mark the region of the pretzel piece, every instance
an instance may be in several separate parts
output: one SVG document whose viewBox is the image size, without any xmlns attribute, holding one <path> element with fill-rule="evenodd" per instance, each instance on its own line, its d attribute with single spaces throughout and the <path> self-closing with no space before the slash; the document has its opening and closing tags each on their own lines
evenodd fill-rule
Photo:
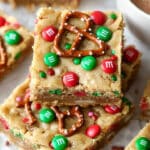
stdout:
<svg viewBox="0 0 150 150">
<path fill-rule="evenodd" d="M 22 101 L 17 102 L 16 107 L 25 107 L 25 111 L 27 115 L 29 120 L 28 123 L 29 125 L 33 125 L 36 121 L 36 119 L 33 114 L 31 108 L 31 102 L 29 101 L 30 97 L 30 91 L 27 89 Z"/>
<path fill-rule="evenodd" d="M 93 34 L 88 31 L 93 30 L 91 29 L 93 22 L 90 17 L 86 14 L 76 11 L 72 11 L 65 15 L 61 28 L 55 38 L 54 44 L 54 48 L 57 54 L 63 57 L 80 57 L 90 55 L 99 56 L 104 55 L 105 51 L 108 47 L 104 42 L 96 38 Z M 62 36 L 63 34 L 66 30 L 71 32 L 77 35 L 76 38 L 73 43 L 69 51 L 68 49 L 67 51 L 62 49 L 59 44 L 61 41 Z M 97 44 L 99 48 L 96 51 L 95 49 L 89 50 L 78 50 L 78 48 L 80 44 L 83 40 L 83 38 L 86 38 L 92 41 Z M 84 29 L 80 29 L 74 26 L 69 24 L 68 21 L 72 18 L 79 18 L 84 21 L 86 26 Z"/>
<path fill-rule="evenodd" d="M 58 124 L 59 130 L 60 133 L 66 136 L 70 136 L 78 129 L 83 125 L 84 120 L 83 115 L 80 111 L 78 106 L 74 106 L 69 110 L 63 112 L 59 111 L 58 107 L 52 106 L 51 108 L 55 113 L 58 120 Z M 65 122 L 64 124 L 65 118 L 66 117 L 68 116 L 70 117 L 72 116 L 76 116 L 77 118 L 77 122 L 75 124 L 74 123 L 70 129 L 66 129 L 65 126 Z"/>
<path fill-rule="evenodd" d="M 7 54 L 5 49 L 3 43 L 2 37 L 0 35 L 0 69 L 1 69 L 7 65 Z"/>
</svg>

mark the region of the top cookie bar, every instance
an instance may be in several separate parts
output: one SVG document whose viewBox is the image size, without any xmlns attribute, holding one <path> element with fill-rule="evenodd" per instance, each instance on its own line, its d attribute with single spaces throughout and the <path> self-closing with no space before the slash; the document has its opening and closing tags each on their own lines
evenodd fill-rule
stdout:
<svg viewBox="0 0 150 150">
<path fill-rule="evenodd" d="M 97 11 L 89 12 L 81 12 L 65 10 L 63 11 L 56 11 L 50 8 L 43 8 L 38 12 L 37 23 L 35 29 L 35 33 L 34 54 L 31 69 L 31 82 L 30 86 L 31 90 L 31 100 L 35 100 L 42 99 L 58 105 L 69 105 L 76 104 L 84 106 L 117 101 L 121 93 L 121 58 L 123 38 L 123 19 L 121 13 L 112 11 L 106 12 Z"/>
<path fill-rule="evenodd" d="M 27 53 L 27 52 L 31 50 L 33 42 L 33 39 L 29 31 L 22 26 L 14 17 L 6 15 L 6 14 L 0 11 L 0 77 L 3 76 L 5 72 L 11 68 L 12 68 L 13 65 L 22 58 L 23 58 L 23 55 Z"/>
</svg>

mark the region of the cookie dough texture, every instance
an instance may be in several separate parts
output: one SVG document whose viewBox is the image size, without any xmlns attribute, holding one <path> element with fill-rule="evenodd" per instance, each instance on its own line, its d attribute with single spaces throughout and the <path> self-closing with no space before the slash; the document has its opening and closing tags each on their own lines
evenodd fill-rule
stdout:
<svg viewBox="0 0 150 150">
<path fill-rule="evenodd" d="M 112 39 L 106 43 L 110 48 L 104 56 L 97 57 L 97 62 L 98 66 L 94 70 L 90 71 L 86 71 L 81 68 L 81 65 L 77 65 L 73 64 L 72 60 L 73 58 L 60 57 L 60 62 L 58 66 L 54 67 L 55 75 L 51 76 L 47 75 L 44 79 L 39 76 L 39 72 L 42 71 L 47 72 L 48 67 L 44 64 L 43 59 L 44 55 L 48 52 L 54 52 L 54 42 L 48 42 L 43 39 L 41 33 L 44 28 L 51 25 L 59 29 L 61 28 L 61 23 L 64 17 L 68 12 L 67 10 L 61 11 L 56 11 L 50 8 L 42 8 L 38 13 L 37 18 L 38 22 L 36 25 L 35 30 L 36 34 L 33 48 L 34 50 L 34 54 L 31 69 L 31 76 L 32 76 L 30 85 L 31 91 L 31 100 L 36 100 L 40 99 L 51 102 L 51 104 L 64 105 L 64 104 L 69 105 L 76 104 L 84 106 L 87 105 L 93 105 L 103 103 L 114 102 L 118 102 L 118 99 L 114 93 L 114 92 L 119 94 L 117 95 L 121 95 L 121 63 L 122 65 L 121 59 L 122 55 L 123 27 L 123 21 L 122 14 L 118 12 L 109 11 L 107 12 L 103 12 L 107 15 L 107 20 L 104 25 L 110 29 L 113 33 Z M 113 74 L 117 77 L 117 81 L 112 81 L 111 75 L 106 73 L 101 69 L 100 65 L 103 60 L 112 57 L 111 50 L 115 50 L 115 54 L 117 57 L 117 71 Z M 71 71 L 77 73 L 79 77 L 79 83 L 77 86 L 69 88 L 64 87 L 62 80 L 62 77 L 66 71 Z M 75 18 L 71 19 L 72 24 L 76 26 L 80 26 L 80 28 L 84 27 L 82 20 Z M 84 43 L 82 48 L 95 49 L 95 44 L 92 43 L 85 39 Z M 68 33 L 62 43 L 66 42 L 71 43 L 75 37 L 70 33 Z M 85 91 L 86 96 L 82 96 L 77 98 L 73 93 L 78 91 Z M 62 91 L 62 95 L 50 94 L 49 95 L 49 91 L 59 89 Z M 117 15 L 117 19 L 115 21 L 110 18 L 110 14 L 114 13 Z M 91 95 L 96 92 L 103 96 L 98 97 Z M 90 15 L 93 12 L 85 12 Z M 104 101 L 101 97 L 105 97 Z M 97 26 L 92 27 L 97 29 Z M 51 101 L 48 101 L 50 97 Z"/>
<path fill-rule="evenodd" d="M 16 97 L 20 96 L 21 95 L 25 92 L 29 85 L 29 81 L 27 79 L 23 84 L 17 87 L 6 101 L 0 107 L 0 118 L 3 118 L 7 123 L 9 127 L 9 129 L 5 130 L 3 126 L 0 122 L 1 131 L 5 133 L 9 138 L 12 141 L 21 148 L 25 150 L 47 150 L 52 149 L 48 146 L 54 136 L 55 135 L 59 134 L 58 129 L 58 124 L 57 119 L 54 121 L 48 124 L 42 123 L 38 120 L 38 111 L 37 111 L 33 109 L 32 111 L 34 115 L 37 119 L 37 122 L 31 126 L 27 124 L 22 121 L 22 118 L 26 116 L 26 113 L 24 108 L 16 108 Z M 83 113 L 84 117 L 84 125 L 76 132 L 72 135 L 68 137 L 67 138 L 69 142 L 69 147 L 67 147 L 67 150 L 91 150 L 91 149 L 95 150 L 100 147 L 106 143 L 115 135 L 117 131 L 129 121 L 132 115 L 132 111 L 133 109 L 132 105 L 128 107 L 125 103 L 121 110 L 121 112 L 114 114 L 113 115 L 106 112 L 103 107 L 100 106 L 84 108 L 81 108 L 81 112 Z M 101 128 L 101 132 L 96 138 L 92 139 L 86 136 L 85 134 L 85 130 L 92 124 L 96 124 L 100 126 Z M 98 118 L 94 121 L 92 118 L 88 117 L 88 112 L 91 111 L 97 114 Z M 67 118 L 66 121 L 67 128 L 71 127 L 70 126 L 75 120 L 74 118 Z M 49 104 L 43 103 L 41 103 L 43 107 L 50 107 Z M 62 106 L 64 107 L 60 107 L 58 108 L 62 110 L 66 110 L 70 107 L 66 107 Z M 33 108 L 34 104 L 34 102 L 33 101 L 31 108 Z M 38 102 L 40 103 L 40 99 Z"/>
</svg>

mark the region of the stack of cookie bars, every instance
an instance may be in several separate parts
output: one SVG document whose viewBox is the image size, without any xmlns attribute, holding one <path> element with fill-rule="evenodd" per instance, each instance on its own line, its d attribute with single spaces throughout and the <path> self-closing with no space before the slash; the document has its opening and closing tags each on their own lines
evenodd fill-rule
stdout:
<svg viewBox="0 0 150 150">
<path fill-rule="evenodd" d="M 103 11 L 83 12 L 66 10 L 62 11 L 49 8 L 41 8 L 38 14 L 35 29 L 33 52 L 34 52 L 32 64 L 30 70 L 30 76 L 21 85 L 17 87 L 6 101 L 0 107 L 0 127 L 3 133 L 7 135 L 11 141 L 24 150 L 98 150 L 114 136 L 118 130 L 130 120 L 133 110 L 133 106 L 129 100 L 123 96 L 122 89 L 126 91 L 129 82 L 132 78 L 139 65 L 141 54 L 133 47 L 129 47 L 123 50 L 123 28 L 124 26 L 122 14 L 114 11 Z"/>
</svg>

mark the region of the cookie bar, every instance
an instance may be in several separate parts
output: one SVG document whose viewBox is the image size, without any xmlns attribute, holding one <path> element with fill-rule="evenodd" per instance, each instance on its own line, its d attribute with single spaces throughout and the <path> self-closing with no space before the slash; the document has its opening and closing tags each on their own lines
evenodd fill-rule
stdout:
<svg viewBox="0 0 150 150">
<path fill-rule="evenodd" d="M 140 51 L 133 46 L 126 46 L 128 47 L 124 48 L 123 52 L 123 56 L 122 71 L 122 87 L 123 91 L 127 91 L 132 83 L 132 82 L 134 79 L 134 78 L 136 75 L 139 69 L 141 61 L 141 55 Z"/>
<path fill-rule="evenodd" d="M 80 2 L 80 0 L 0 0 L 1 1 L 6 2 L 11 4 L 14 8 L 18 6 L 27 6 L 27 8 L 33 9 L 35 6 L 40 5 L 44 5 L 54 7 L 60 7 L 65 8 L 63 7 L 71 9 L 69 8 L 77 8 Z"/>
<path fill-rule="evenodd" d="M 142 119 L 148 120 L 149 122 L 150 118 L 150 79 L 147 83 L 147 84 L 144 90 L 144 93 L 141 99 L 140 104 L 141 115 Z"/>
<path fill-rule="evenodd" d="M 128 145 L 125 149 L 126 150 L 149 150 L 150 148 L 150 133 L 149 135 L 150 129 L 150 123 L 147 123 L 146 125 L 137 135 Z"/>
<path fill-rule="evenodd" d="M 99 148 L 109 141 L 111 137 L 115 135 L 117 131 L 129 121 L 132 115 L 133 108 L 132 104 L 128 101 L 124 102 L 122 107 L 120 108 L 114 105 L 107 105 L 104 107 L 98 106 L 94 107 L 82 108 L 78 106 L 71 106 L 73 107 L 65 106 L 59 107 L 51 106 L 47 103 L 42 103 L 39 101 L 33 102 L 29 101 L 30 95 L 29 85 L 29 81 L 27 79 L 23 84 L 16 88 L 7 100 L 0 107 L 0 125 L 1 129 L 10 139 L 14 143 L 20 147 L 26 150 L 48 150 L 52 149 L 71 150 L 95 150 Z"/>
<path fill-rule="evenodd" d="M 24 55 L 31 50 L 33 42 L 33 39 L 29 32 L 21 25 L 19 23 L 14 17 L 10 16 L 7 15 L 2 12 L 0 12 L 0 77 L 3 76 L 6 71 L 13 67 L 14 64 L 23 58 L 24 58 Z"/>
<path fill-rule="evenodd" d="M 63 105 L 75 105 L 77 104 L 82 106 L 89 105 L 95 105 L 101 103 L 109 103 L 118 101 L 118 98 L 121 94 L 121 62 L 123 34 L 123 20 L 122 15 L 118 12 L 111 11 L 107 12 L 96 11 L 90 12 L 86 12 L 70 11 L 66 10 L 62 11 L 56 11 L 50 8 L 43 8 L 38 12 L 37 23 L 35 29 L 36 37 L 35 35 L 34 54 L 31 69 L 31 82 L 30 86 L 31 90 L 31 100 L 35 101 L 36 100 L 41 99 L 44 101 L 48 101 L 52 104 Z"/>
</svg>

